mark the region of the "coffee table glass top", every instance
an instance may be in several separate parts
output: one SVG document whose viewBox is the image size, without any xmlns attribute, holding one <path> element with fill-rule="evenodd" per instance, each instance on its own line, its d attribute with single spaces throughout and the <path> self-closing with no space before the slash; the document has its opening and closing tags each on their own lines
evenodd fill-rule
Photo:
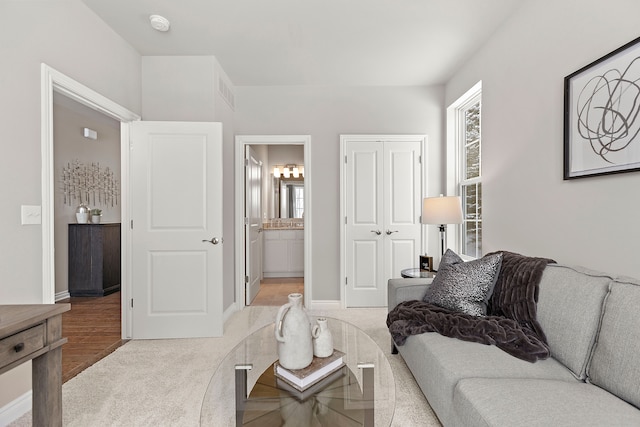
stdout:
<svg viewBox="0 0 640 427">
<path fill-rule="evenodd" d="M 223 359 L 213 375 L 205 394 L 201 411 L 201 426 L 257 426 L 264 427 L 285 425 L 332 426 L 356 426 L 361 425 L 390 426 L 395 408 L 395 384 L 389 362 L 380 347 L 363 331 L 351 324 L 334 318 L 328 318 L 328 325 L 333 337 L 334 348 L 345 353 L 345 366 L 316 388 L 312 387 L 301 394 L 280 383 L 273 373 L 273 364 L 277 359 L 277 344 L 274 334 L 274 324 L 267 325 L 246 337 Z M 236 408 L 236 393 L 240 395 L 241 409 Z M 314 325 L 316 319 L 310 316 Z"/>
</svg>

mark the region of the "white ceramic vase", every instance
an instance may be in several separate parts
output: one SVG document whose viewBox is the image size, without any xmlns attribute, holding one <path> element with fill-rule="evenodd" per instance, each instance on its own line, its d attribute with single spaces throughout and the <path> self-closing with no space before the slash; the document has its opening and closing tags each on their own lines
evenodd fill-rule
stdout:
<svg viewBox="0 0 640 427">
<path fill-rule="evenodd" d="M 301 369 L 306 367 L 313 361 L 313 347 L 311 326 L 309 318 L 303 306 L 302 301 L 303 296 L 299 293 L 288 294 L 288 303 L 280 307 L 277 316 L 275 326 L 275 337 L 278 342 L 278 355 L 280 365 L 287 369 Z"/>
<path fill-rule="evenodd" d="M 333 345 L 332 334 L 328 327 L 328 322 L 327 318 L 321 317 L 316 320 L 316 324 L 313 328 L 312 332 L 313 338 L 313 348 L 314 356 L 322 358 L 328 357 L 332 355 L 334 350 Z"/>
<path fill-rule="evenodd" d="M 76 215 L 77 223 L 81 224 L 85 224 L 88 223 L 90 216 L 90 209 L 83 203 L 81 203 L 76 209 Z"/>
</svg>

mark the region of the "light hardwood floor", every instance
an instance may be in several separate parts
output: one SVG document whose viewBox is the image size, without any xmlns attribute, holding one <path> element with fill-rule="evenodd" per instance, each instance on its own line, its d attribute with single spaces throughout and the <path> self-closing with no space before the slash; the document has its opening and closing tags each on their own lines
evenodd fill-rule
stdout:
<svg viewBox="0 0 640 427">
<path fill-rule="evenodd" d="M 288 295 L 291 293 L 303 293 L 304 287 L 304 277 L 297 277 L 295 278 L 266 278 L 262 280 L 260 290 L 251 304 L 253 306 L 280 306 L 288 302 Z"/>
</svg>

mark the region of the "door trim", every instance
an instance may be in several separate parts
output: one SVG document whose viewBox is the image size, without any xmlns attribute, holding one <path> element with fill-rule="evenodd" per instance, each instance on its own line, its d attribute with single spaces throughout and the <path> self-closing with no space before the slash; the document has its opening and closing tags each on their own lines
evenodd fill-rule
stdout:
<svg viewBox="0 0 640 427">
<path fill-rule="evenodd" d="M 428 151 L 428 139 L 427 135 L 408 134 L 377 134 L 373 135 L 363 134 L 340 134 L 340 141 L 340 238 L 340 296 L 342 308 L 345 308 L 347 303 L 345 292 L 346 285 L 345 281 L 347 268 L 346 263 L 346 225 L 345 221 L 347 204 L 345 199 L 346 195 L 345 181 L 346 171 L 346 148 L 347 142 L 358 141 L 402 142 L 421 140 L 421 157 L 420 161 L 421 175 L 421 199 L 426 197 L 428 185 L 427 173 Z M 428 234 L 425 226 L 421 226 L 421 240 L 422 242 L 420 250 L 423 254 L 428 246 Z"/>
<path fill-rule="evenodd" d="M 304 303 L 307 308 L 312 308 L 312 258 L 311 233 L 312 225 L 311 164 L 310 147 L 311 139 L 310 135 L 236 135 L 235 140 L 235 157 L 236 161 L 235 174 L 235 248 L 236 270 L 235 274 L 236 284 L 235 300 L 236 310 L 241 310 L 245 305 L 244 240 L 244 151 L 246 145 L 304 145 L 304 165 L 305 171 L 304 187 L 305 191 L 304 206 L 305 225 L 304 230 Z"/>
<path fill-rule="evenodd" d="M 122 321 L 122 338 L 131 338 L 130 311 L 126 309 L 130 305 L 123 303 L 130 299 L 131 286 L 129 265 L 130 245 L 130 229 L 126 225 L 130 220 L 129 187 L 129 122 L 140 120 L 140 116 L 134 113 L 42 62 L 41 67 L 41 157 L 42 251 L 42 304 L 51 304 L 55 302 L 55 260 L 54 237 L 54 204 L 55 178 L 54 174 L 53 93 L 57 92 L 69 98 L 120 122 L 121 126 L 121 184 L 122 248 L 121 260 L 122 266 L 121 300 L 123 301 L 121 317 Z"/>
</svg>

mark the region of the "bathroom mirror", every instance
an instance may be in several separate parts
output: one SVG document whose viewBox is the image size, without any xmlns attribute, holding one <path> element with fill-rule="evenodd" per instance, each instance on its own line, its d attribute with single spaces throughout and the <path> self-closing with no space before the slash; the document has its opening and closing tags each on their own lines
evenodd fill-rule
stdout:
<svg viewBox="0 0 640 427">
<path fill-rule="evenodd" d="M 298 178 L 282 179 L 273 177 L 273 197 L 275 210 L 273 218 L 304 218 L 304 178 Z"/>
</svg>

